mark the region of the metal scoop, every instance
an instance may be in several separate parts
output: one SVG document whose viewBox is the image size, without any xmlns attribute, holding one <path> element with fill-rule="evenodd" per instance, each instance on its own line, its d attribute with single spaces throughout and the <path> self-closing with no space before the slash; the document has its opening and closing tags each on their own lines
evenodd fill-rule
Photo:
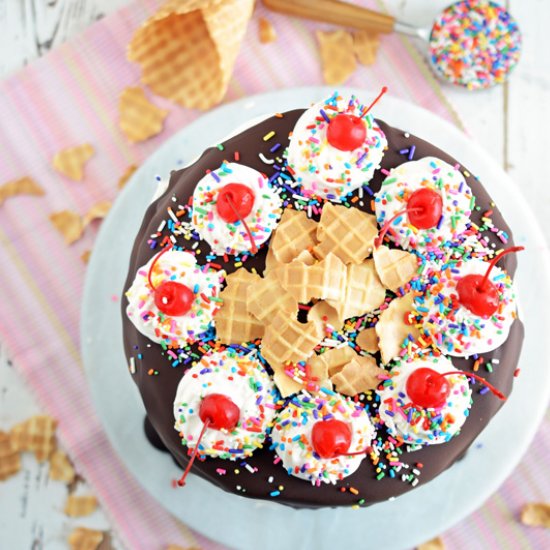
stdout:
<svg viewBox="0 0 550 550">
<path fill-rule="evenodd" d="M 431 27 L 419 27 L 397 20 L 392 16 L 338 0 L 262 0 L 265 6 L 275 11 L 334 24 L 386 34 L 397 32 L 418 38 L 427 44 L 429 51 L 429 59 L 436 74 L 449 82 L 471 89 L 487 88 L 505 81 L 508 75 L 518 62 L 521 49 L 521 34 L 517 23 L 503 7 L 491 0 L 461 0 L 447 7 L 435 20 Z"/>
</svg>

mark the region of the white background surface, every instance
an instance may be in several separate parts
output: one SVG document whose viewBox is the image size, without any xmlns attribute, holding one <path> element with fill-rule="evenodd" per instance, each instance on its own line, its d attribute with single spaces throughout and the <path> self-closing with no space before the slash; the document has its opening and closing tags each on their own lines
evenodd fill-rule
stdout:
<svg viewBox="0 0 550 550">
<path fill-rule="evenodd" d="M 524 36 L 523 57 L 509 84 L 486 91 L 471 93 L 445 85 L 444 90 L 457 109 L 469 134 L 500 164 L 525 191 L 527 199 L 545 231 L 546 239 L 550 242 L 550 226 L 546 223 L 550 202 L 550 178 L 545 162 L 550 155 L 547 136 L 550 126 L 550 60 L 548 40 L 550 25 L 550 0 L 509 0 L 504 2 L 518 21 Z M 127 4 L 129 0 L 0 0 L 0 77 L 9 74 L 86 27 L 101 16 Z M 4 506 L 17 506 L 20 510 L 20 521 L 13 531 L 29 534 L 26 540 L 47 543 L 46 548 L 63 548 L 62 538 L 47 538 L 55 524 L 66 534 L 70 528 L 61 511 L 67 491 L 48 483 L 45 469 L 40 469 L 32 457 L 26 457 L 23 474 L 2 487 L 0 494 L 0 517 Z M 14 422 L 32 414 L 36 411 L 32 398 L 18 381 L 0 349 L 0 429 L 6 429 Z M 386 0 L 389 11 L 405 21 L 426 26 L 441 9 L 448 4 L 448 0 Z M 106 526 L 99 513 L 88 525 Z M 18 407 L 8 407 L 8 403 L 17 403 Z M 51 516 L 45 516 L 46 510 L 50 510 Z M 32 547 L 26 544 L 20 548 Z"/>
</svg>

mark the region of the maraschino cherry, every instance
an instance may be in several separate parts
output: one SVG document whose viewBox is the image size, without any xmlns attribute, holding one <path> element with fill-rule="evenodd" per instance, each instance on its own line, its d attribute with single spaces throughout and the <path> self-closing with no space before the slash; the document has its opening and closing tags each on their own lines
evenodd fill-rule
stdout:
<svg viewBox="0 0 550 550">
<path fill-rule="evenodd" d="M 190 460 L 182 476 L 177 482 L 178 486 L 184 486 L 186 478 L 196 458 L 201 441 L 207 428 L 231 431 L 237 426 L 240 416 L 240 409 L 230 398 L 222 394 L 213 393 L 206 395 L 203 399 L 199 408 L 199 416 L 202 422 L 204 423 L 195 446 Z"/>
<path fill-rule="evenodd" d="M 420 367 L 412 372 L 409 376 L 406 383 L 406 392 L 413 404 L 422 408 L 438 409 L 444 406 L 450 393 L 451 389 L 450 385 L 445 376 L 460 375 L 473 378 L 484 384 L 494 395 L 503 400 L 507 399 L 500 391 L 484 379 L 476 374 L 458 371 L 453 371 L 444 373 L 440 373 L 428 367 Z"/>
<path fill-rule="evenodd" d="M 250 214 L 254 205 L 255 197 L 254 192 L 246 185 L 239 183 L 230 183 L 225 185 L 219 190 L 216 206 L 217 213 L 223 220 L 229 223 L 234 223 L 240 219 L 245 218 Z"/>
<path fill-rule="evenodd" d="M 311 436 L 313 448 L 320 457 L 326 459 L 334 458 L 342 454 L 346 454 L 351 444 L 352 434 L 350 426 L 345 422 L 335 419 L 328 419 L 330 420 L 319 421 L 314 424 Z"/>
<path fill-rule="evenodd" d="M 251 212 L 254 206 L 255 196 L 253 190 L 244 184 L 236 183 L 230 183 L 223 186 L 219 191 L 216 206 L 217 212 L 221 219 L 229 223 L 234 223 L 237 221 L 241 221 L 248 235 L 251 245 L 251 250 L 254 255 L 258 250 L 254 241 L 253 235 L 248 226 L 245 219 Z"/>
<path fill-rule="evenodd" d="M 463 277 L 457 283 L 456 288 L 460 304 L 476 315 L 485 318 L 491 317 L 499 308 L 500 295 L 497 286 L 488 279 L 491 271 L 494 266 L 503 256 L 507 254 L 524 250 L 523 246 L 517 246 L 506 249 L 492 259 L 489 263 L 489 267 L 484 275 L 476 274 L 470 274 Z"/>
<path fill-rule="evenodd" d="M 371 104 L 371 105 L 358 116 L 346 113 L 339 113 L 330 120 L 327 130 L 327 140 L 330 145 L 342 151 L 353 151 L 363 144 L 367 136 L 367 130 L 363 118 L 387 91 L 387 87 L 384 87 L 376 99 Z"/>
<path fill-rule="evenodd" d="M 171 250 L 172 246 L 168 246 L 159 253 L 151 264 L 148 274 L 148 282 L 154 293 L 154 302 L 157 308 L 165 314 L 173 317 L 185 315 L 191 308 L 195 296 L 192 290 L 185 285 L 176 281 L 168 280 L 155 287 L 152 281 L 151 277 L 154 267 L 162 255 Z"/>
<path fill-rule="evenodd" d="M 437 225 L 441 217 L 443 206 L 443 202 L 439 193 L 433 189 L 427 188 L 422 188 L 413 192 L 408 199 L 406 208 L 399 211 L 387 221 L 383 225 L 374 243 L 377 248 L 380 246 L 386 234 L 395 220 L 403 215 L 407 214 L 410 223 L 420 229 L 429 229 Z"/>
</svg>

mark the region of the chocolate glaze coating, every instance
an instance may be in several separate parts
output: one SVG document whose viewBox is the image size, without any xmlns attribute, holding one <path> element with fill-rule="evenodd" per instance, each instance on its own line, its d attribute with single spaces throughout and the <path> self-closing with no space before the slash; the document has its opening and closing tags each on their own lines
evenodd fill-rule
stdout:
<svg viewBox="0 0 550 550">
<path fill-rule="evenodd" d="M 240 461 L 233 462 L 212 458 L 196 462 L 192 470 L 225 490 L 254 498 L 267 499 L 297 507 L 311 507 L 353 505 L 361 498 L 369 505 L 409 491 L 413 487 L 397 478 L 385 477 L 378 482 L 372 462 L 366 457 L 357 471 L 337 484 L 314 487 L 307 482 L 288 475 L 281 464 L 273 464 L 275 455 L 267 442 L 263 449 L 258 450 L 246 462 L 259 470 L 253 474 L 239 466 Z M 207 169 L 217 169 L 223 160 L 233 161 L 235 150 L 240 153 L 240 162 L 270 176 L 274 170 L 257 156 L 261 151 L 268 158 L 275 156 L 268 150 L 278 141 L 282 146 L 276 154 L 281 154 L 288 144 L 288 135 L 304 110 L 285 112 L 283 118 L 271 117 L 223 143 L 225 149 L 209 148 L 193 165 L 171 173 L 168 191 L 148 208 L 133 248 L 124 292 L 130 287 L 138 268 L 146 263 L 159 250 L 151 250 L 146 241 L 166 216 L 166 208 L 174 205 L 170 198 L 175 194 L 179 204 L 185 204 Z M 122 305 L 124 344 L 127 358 L 134 357 L 136 368 L 133 378 L 139 389 L 151 424 L 165 446 L 183 468 L 188 462 L 187 451 L 174 427 L 173 404 L 178 384 L 185 371 L 183 367 L 172 368 L 162 353 L 161 347 L 140 334 L 126 317 L 125 310 L 127 303 L 125 298 Z M 460 458 L 504 402 L 490 394 L 482 395 L 477 394 L 480 385 L 475 385 L 472 392 L 473 402 L 470 414 L 459 435 L 445 444 L 428 446 L 414 452 L 403 451 L 402 461 L 412 465 L 420 462 L 424 465 L 419 481 L 423 484 L 434 478 Z M 485 359 L 499 359 L 500 363 L 492 373 L 478 372 L 507 395 L 510 393 L 523 339 L 523 324 L 516 320 L 504 345 L 490 353 L 482 354 Z M 388 170 L 408 160 L 397 151 L 416 145 L 415 160 L 428 156 L 435 156 L 454 166 L 457 161 L 431 144 L 378 121 L 387 138 L 389 145 L 382 162 L 382 167 Z M 483 187 L 472 175 L 467 180 L 482 210 L 473 212 L 472 220 L 480 225 L 481 212 L 492 209 L 494 226 L 511 234 L 501 214 Z M 258 254 L 246 261 L 244 267 L 263 272 L 267 247 L 263 246 Z M 513 275 L 516 267 L 516 255 L 508 255 L 498 264 Z M 472 369 L 473 359 L 451 359 L 456 367 L 468 371 Z M 369 186 L 374 192 L 378 191 L 385 176 L 378 170 Z M 279 485 L 284 485 L 284 490 L 275 500 L 268 495 Z M 233 262 L 219 262 L 228 273 L 235 270 Z M 487 232 L 487 238 L 501 248 L 502 244 L 493 233 Z M 351 487 L 358 489 L 359 495 L 340 491 L 340 487 Z M 261 138 L 273 129 L 275 137 L 265 143 Z M 366 196 L 362 210 L 372 213 L 370 202 Z M 208 244 L 201 241 L 202 254 L 209 252 Z M 215 472 L 217 468 L 227 469 L 227 475 L 221 476 Z M 150 376 L 146 373 L 152 368 L 158 370 L 158 376 Z M 187 241 L 182 239 L 178 244 L 185 247 Z M 271 485 L 266 481 L 271 475 L 274 479 Z M 237 485 L 241 486 L 246 492 L 236 490 Z M 241 469 L 239 474 L 234 473 L 235 468 Z"/>
</svg>

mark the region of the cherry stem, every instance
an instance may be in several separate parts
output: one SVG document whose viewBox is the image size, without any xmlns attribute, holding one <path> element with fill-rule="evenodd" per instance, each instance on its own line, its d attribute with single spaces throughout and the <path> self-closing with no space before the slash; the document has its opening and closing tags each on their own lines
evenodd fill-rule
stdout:
<svg viewBox="0 0 550 550">
<path fill-rule="evenodd" d="M 147 276 L 149 284 L 153 291 L 157 288 L 153 285 L 151 277 L 154 268 L 160 257 L 167 252 L 172 249 L 173 245 L 171 244 L 170 244 L 158 254 L 157 255 L 153 261 L 149 269 Z"/>
<path fill-rule="evenodd" d="M 392 223 L 397 219 L 407 213 L 414 212 L 421 213 L 424 209 L 421 207 L 417 207 L 415 208 L 406 208 L 401 210 L 397 212 L 394 216 L 384 223 L 378 235 L 374 241 L 375 248 L 379 248 L 385 236 L 389 230 Z"/>
<path fill-rule="evenodd" d="M 381 98 L 388 91 L 388 87 L 384 86 L 379 94 L 369 106 L 366 110 L 363 111 L 361 116 L 365 116 Z"/>
<path fill-rule="evenodd" d="M 490 262 L 489 266 L 481 283 L 479 287 L 478 286 L 479 290 L 483 290 L 486 284 L 489 277 L 491 271 L 497 262 L 506 254 L 518 252 L 524 250 L 524 246 L 515 246 L 504 250 L 493 258 Z"/>
<path fill-rule="evenodd" d="M 441 376 L 460 375 L 473 378 L 478 381 L 485 385 L 495 396 L 502 400 L 507 400 L 506 396 L 499 390 L 480 376 L 472 373 L 468 373 L 460 371 L 452 371 L 440 374 Z"/>
<path fill-rule="evenodd" d="M 246 231 L 251 242 L 251 251 L 254 255 L 258 252 L 258 248 L 256 247 L 252 232 L 250 230 L 247 224 L 239 212 L 230 195 L 228 193 L 225 198 L 225 199 L 230 206 L 234 213 L 242 223 Z"/>
<path fill-rule="evenodd" d="M 205 422 L 201 431 L 192 455 L 186 468 L 181 478 L 177 482 L 178 486 L 182 487 L 185 486 L 185 481 L 188 474 L 191 468 L 198 453 L 199 446 L 206 430 L 210 424 L 210 420 L 208 417 Z"/>
</svg>

